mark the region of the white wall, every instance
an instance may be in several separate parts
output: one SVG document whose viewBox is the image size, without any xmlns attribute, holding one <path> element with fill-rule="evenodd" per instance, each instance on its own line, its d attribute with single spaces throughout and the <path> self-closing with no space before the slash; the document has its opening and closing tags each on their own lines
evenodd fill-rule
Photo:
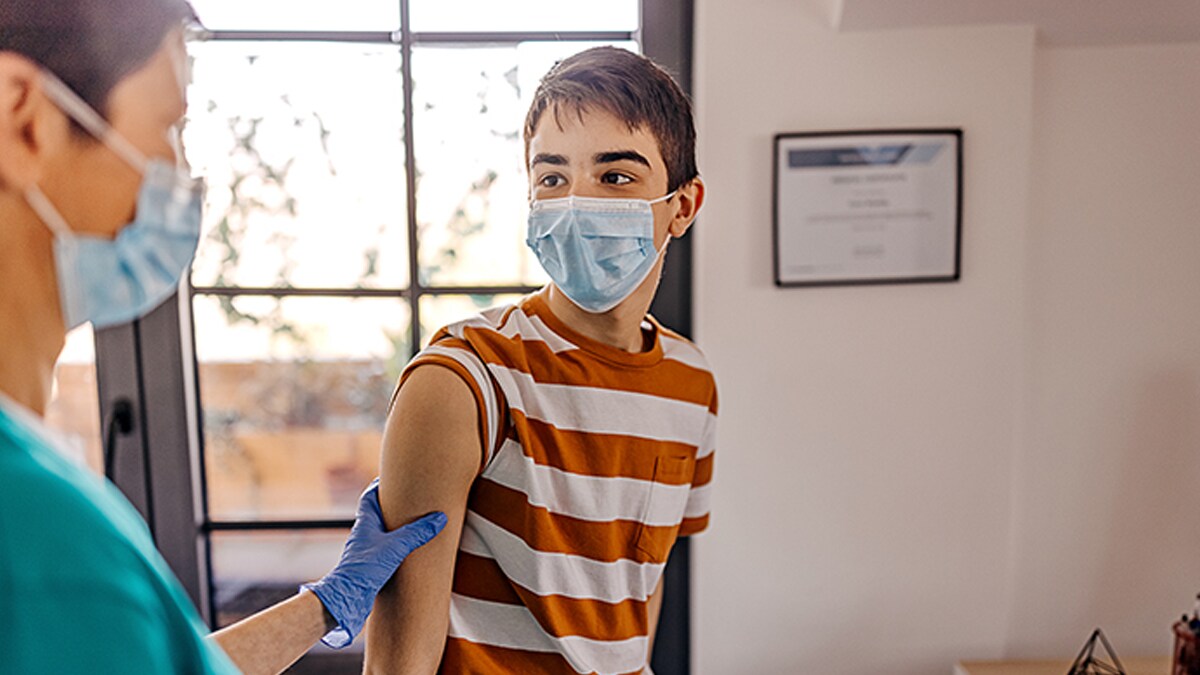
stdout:
<svg viewBox="0 0 1200 675">
<path fill-rule="evenodd" d="M 1046 50 L 1037 48 L 1033 28 L 1009 27 L 836 34 L 797 1 L 697 1 L 696 83 L 701 168 L 711 192 L 697 229 L 697 336 L 718 372 L 723 400 L 713 528 L 696 541 L 696 673 L 948 673 L 956 659 L 1045 654 L 1072 656 L 1096 620 L 1110 630 L 1121 653 L 1166 652 L 1166 626 L 1200 584 L 1200 530 L 1185 512 L 1184 495 L 1200 484 L 1200 422 L 1200 326 L 1200 251 L 1195 190 L 1200 59 L 1193 48 Z M 776 132 L 906 126 L 961 126 L 965 132 L 964 278 L 957 284 L 777 290 L 771 276 L 771 138 Z M 1118 159 L 1095 148 L 1108 141 Z"/>
<path fill-rule="evenodd" d="M 1026 349 L 1029 375 L 1023 403 L 1027 412 L 1016 482 L 1014 600 L 1008 649 L 1031 654 L 1062 652 L 1093 623 L 1104 627 L 1120 653 L 1167 653 L 1171 644 L 1166 625 L 1190 605 L 1189 597 L 1200 589 L 1200 244 L 1200 44 L 1178 46 L 1039 50 L 1037 60 L 1033 206 L 1027 265 Z"/>
</svg>

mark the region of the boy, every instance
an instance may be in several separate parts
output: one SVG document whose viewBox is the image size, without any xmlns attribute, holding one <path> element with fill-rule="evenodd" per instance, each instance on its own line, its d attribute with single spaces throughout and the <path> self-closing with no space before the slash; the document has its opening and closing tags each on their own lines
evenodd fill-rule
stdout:
<svg viewBox="0 0 1200 675">
<path fill-rule="evenodd" d="M 662 598 L 661 574 L 674 540 L 706 528 L 717 402 L 714 379 L 697 347 L 647 317 L 669 241 L 686 233 L 704 201 L 705 189 L 694 163 L 695 134 L 689 102 L 671 77 L 644 57 L 616 48 L 594 48 L 562 61 L 544 77 L 528 113 L 524 131 L 531 201 L 528 242 L 553 280 L 541 292 L 441 330 L 402 376 L 384 435 L 380 497 L 386 521 L 397 524 L 436 507 L 450 520 L 443 536 L 412 556 L 379 597 L 367 639 L 367 672 L 446 673 L 645 673 Z"/>
</svg>

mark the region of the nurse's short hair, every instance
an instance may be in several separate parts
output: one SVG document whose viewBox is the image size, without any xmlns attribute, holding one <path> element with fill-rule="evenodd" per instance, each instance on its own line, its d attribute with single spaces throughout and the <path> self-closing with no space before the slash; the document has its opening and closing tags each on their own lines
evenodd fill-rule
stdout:
<svg viewBox="0 0 1200 675">
<path fill-rule="evenodd" d="M 187 0 L 0 0 L 0 51 L 19 54 L 52 72 L 101 114 L 107 116 L 107 102 L 112 89 L 125 77 L 143 66 L 160 47 L 163 39 L 172 28 L 198 20 Z"/>
<path fill-rule="evenodd" d="M 624 49 L 607 46 L 589 49 L 558 62 L 544 77 L 534 95 L 524 126 L 526 165 L 529 161 L 529 145 L 544 114 L 549 110 L 558 124 L 561 114 L 580 114 L 593 109 L 604 110 L 626 123 L 631 130 L 644 128 L 655 137 L 668 172 L 668 192 L 677 189 L 698 176 L 695 155 L 696 136 L 691 103 L 678 84 L 665 70 L 647 58 Z"/>
</svg>

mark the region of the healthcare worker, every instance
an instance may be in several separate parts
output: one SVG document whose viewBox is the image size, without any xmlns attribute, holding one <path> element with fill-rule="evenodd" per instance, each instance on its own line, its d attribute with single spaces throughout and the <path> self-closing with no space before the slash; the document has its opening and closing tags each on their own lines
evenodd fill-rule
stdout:
<svg viewBox="0 0 1200 675">
<path fill-rule="evenodd" d="M 186 66 L 183 25 L 195 17 L 184 0 L 0 0 L 0 622 L 0 673 L 123 674 L 277 672 L 287 667 L 319 639 L 343 647 L 360 631 L 377 593 L 409 553 L 437 535 L 446 522 L 442 514 L 431 514 L 391 533 L 384 530 L 374 486 L 364 494 L 341 561 L 327 576 L 283 602 L 211 637 L 155 547 L 142 520 L 115 487 L 60 457 L 42 420 L 66 331 L 89 321 L 101 327 L 136 319 L 170 296 L 193 257 L 199 236 L 201 191 L 182 166 L 175 131 L 185 110 Z"/>
</svg>

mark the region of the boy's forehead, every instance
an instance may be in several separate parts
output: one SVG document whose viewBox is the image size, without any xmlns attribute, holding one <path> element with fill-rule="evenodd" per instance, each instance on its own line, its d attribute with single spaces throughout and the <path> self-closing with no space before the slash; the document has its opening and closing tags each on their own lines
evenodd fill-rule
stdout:
<svg viewBox="0 0 1200 675">
<path fill-rule="evenodd" d="M 546 110 L 539 120 L 529 144 L 529 156 L 531 160 L 539 154 L 561 155 L 572 161 L 589 160 L 603 153 L 628 150 L 639 152 L 649 160 L 652 168 L 661 169 L 665 167 L 657 139 L 645 126 L 631 128 L 624 120 L 603 109 L 590 109 L 576 110 L 569 107 L 556 106 Z"/>
</svg>

